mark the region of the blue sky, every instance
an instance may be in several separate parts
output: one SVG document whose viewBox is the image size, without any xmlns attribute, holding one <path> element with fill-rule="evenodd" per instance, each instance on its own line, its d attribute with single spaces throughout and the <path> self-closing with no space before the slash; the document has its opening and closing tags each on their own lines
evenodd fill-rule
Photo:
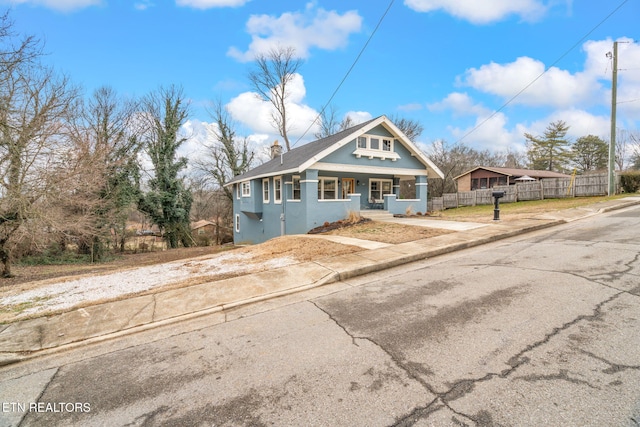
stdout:
<svg viewBox="0 0 640 427">
<path fill-rule="evenodd" d="M 574 139 L 589 133 L 609 139 L 612 62 L 606 57 L 616 39 L 619 43 L 618 104 L 618 127 L 637 132 L 640 122 L 640 29 L 640 0 L 481 0 L 376 0 L 368 1 L 318 0 L 313 2 L 249 0 L 0 0 L 9 9 L 18 31 L 38 36 L 46 42 L 46 61 L 84 87 L 88 94 L 102 85 L 110 85 L 123 95 L 141 96 L 162 85 L 181 84 L 192 105 L 192 116 L 187 128 L 194 139 L 185 148 L 192 156 L 206 138 L 211 119 L 203 106 L 214 99 L 222 100 L 238 123 L 240 132 L 260 147 L 279 138 L 269 123 L 269 107 L 252 96 L 247 77 L 254 55 L 279 44 L 294 46 L 304 62 L 291 93 L 291 110 L 294 126 L 291 133 L 299 145 L 313 139 L 313 129 L 305 136 L 301 136 L 348 71 L 388 7 L 389 11 L 332 103 L 339 111 L 360 121 L 383 114 L 395 114 L 421 122 L 425 130 L 417 142 L 426 146 L 439 139 L 495 151 L 524 150 L 524 133 L 541 134 L 551 121 L 564 120 L 571 126 L 569 136 Z M 503 108 L 504 104 L 538 77 L 536 82 Z"/>
</svg>

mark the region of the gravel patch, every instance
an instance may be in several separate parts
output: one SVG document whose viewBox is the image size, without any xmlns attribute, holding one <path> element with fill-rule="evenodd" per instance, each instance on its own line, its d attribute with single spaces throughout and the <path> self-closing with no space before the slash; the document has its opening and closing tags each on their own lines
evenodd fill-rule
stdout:
<svg viewBox="0 0 640 427">
<path fill-rule="evenodd" d="M 204 276 L 213 280 L 218 276 L 229 274 L 244 274 L 261 270 L 283 267 L 299 262 L 289 256 L 278 257 L 261 261 L 254 261 L 251 253 L 230 252 L 206 259 L 184 260 L 130 269 L 111 273 L 52 283 L 44 286 L 0 298 L 0 312 L 14 312 L 14 318 L 20 318 L 48 311 L 58 311 L 97 301 L 118 299 L 123 296 L 138 293 Z"/>
</svg>

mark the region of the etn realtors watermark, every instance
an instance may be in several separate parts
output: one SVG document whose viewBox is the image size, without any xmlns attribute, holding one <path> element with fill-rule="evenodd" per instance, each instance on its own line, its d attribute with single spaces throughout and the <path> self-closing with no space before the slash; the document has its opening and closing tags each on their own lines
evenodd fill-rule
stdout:
<svg viewBox="0 0 640 427">
<path fill-rule="evenodd" d="M 5 413 L 87 413 L 91 411 L 91 405 L 87 402 L 2 402 L 0 412 Z"/>
</svg>

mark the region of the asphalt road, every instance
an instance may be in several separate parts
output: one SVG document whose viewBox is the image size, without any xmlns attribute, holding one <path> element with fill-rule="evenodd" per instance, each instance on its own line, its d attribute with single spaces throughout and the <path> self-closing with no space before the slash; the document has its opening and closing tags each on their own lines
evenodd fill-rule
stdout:
<svg viewBox="0 0 640 427">
<path fill-rule="evenodd" d="M 431 426 L 491 425 L 522 426 L 640 426 L 640 208 L 636 207 L 436 258 L 244 308 L 191 321 L 0 369 L 0 425 L 40 426 L 69 425 L 96 426 Z"/>
</svg>

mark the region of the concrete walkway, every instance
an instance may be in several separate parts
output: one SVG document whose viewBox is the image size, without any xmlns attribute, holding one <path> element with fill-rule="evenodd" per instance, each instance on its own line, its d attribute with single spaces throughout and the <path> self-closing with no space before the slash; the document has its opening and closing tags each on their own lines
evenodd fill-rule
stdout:
<svg viewBox="0 0 640 427">
<path fill-rule="evenodd" d="M 349 244 L 367 245 L 364 251 L 346 255 L 323 258 L 320 253 L 317 260 L 249 275 L 176 289 L 95 305 L 58 314 L 0 325 L 0 365 L 14 363 L 34 357 L 171 323 L 217 312 L 224 313 L 229 309 L 299 292 L 365 274 L 514 236 L 591 216 L 596 214 L 640 204 L 640 197 L 625 198 L 526 219 L 481 224 L 419 219 L 409 223 L 414 226 L 420 222 L 430 227 L 451 227 L 459 232 L 393 245 L 332 236 L 319 237 Z"/>
</svg>

